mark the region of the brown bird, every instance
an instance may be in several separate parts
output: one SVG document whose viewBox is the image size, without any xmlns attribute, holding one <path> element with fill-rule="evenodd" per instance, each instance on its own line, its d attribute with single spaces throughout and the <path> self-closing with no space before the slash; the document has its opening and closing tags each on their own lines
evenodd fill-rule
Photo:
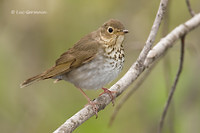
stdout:
<svg viewBox="0 0 200 133">
<path fill-rule="evenodd" d="M 124 50 L 123 46 L 124 36 L 128 32 L 120 21 L 112 19 L 105 23 L 99 28 L 95 31 L 88 34 L 81 39 L 71 48 L 60 56 L 60 58 L 56 60 L 56 62 L 54 66 L 42 73 L 26 80 L 20 85 L 21 88 L 31 84 L 33 82 L 51 78 L 56 79 L 55 82 L 62 80 L 68 81 L 74 84 L 78 88 L 79 88 L 82 94 L 87 98 L 88 102 L 92 105 L 95 110 L 97 116 L 97 110 L 95 105 L 85 93 L 82 89 L 97 89 L 102 88 L 104 91 L 104 93 L 108 93 L 112 98 L 112 94 L 110 91 L 102 87 L 104 86 L 116 78 L 121 71 L 123 67 L 124 61 Z"/>
</svg>

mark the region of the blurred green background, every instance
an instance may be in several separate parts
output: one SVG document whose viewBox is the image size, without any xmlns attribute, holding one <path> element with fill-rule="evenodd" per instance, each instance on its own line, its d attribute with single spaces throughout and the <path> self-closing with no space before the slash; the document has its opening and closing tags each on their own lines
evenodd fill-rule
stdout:
<svg viewBox="0 0 200 133">
<path fill-rule="evenodd" d="M 42 0 L 27 1 L 25 0 L 0 0 L 0 88 L 0 129 L 1 133 L 41 133 L 52 132 L 59 127 L 62 123 L 82 108 L 87 102 L 78 90 L 71 84 L 63 81 L 53 85 L 53 80 L 48 80 L 34 84 L 26 88 L 19 88 L 19 84 L 23 82 L 25 79 L 35 75 L 54 65 L 54 61 L 64 52 L 80 39 L 84 35 L 96 29 L 106 21 L 111 18 L 115 18 L 120 20 L 130 32 L 126 37 L 125 45 L 126 57 L 125 67 L 119 78 L 124 74 L 136 59 L 144 44 L 150 31 L 159 4 L 159 0 L 150 1 L 144 0 L 83 0 Z M 171 86 L 178 67 L 180 42 L 177 42 L 175 46 L 169 50 L 165 57 L 158 63 L 140 89 L 128 100 L 120 111 L 112 127 L 108 127 L 109 120 L 114 108 L 111 104 L 99 113 L 99 118 L 92 117 L 85 123 L 75 130 L 75 133 L 119 133 L 123 132 L 129 133 L 133 132 L 138 133 L 156 133 L 159 121 L 167 96 L 167 92 Z M 187 133 L 189 132 L 196 133 L 200 131 L 200 73 L 200 28 L 194 30 L 186 36 L 186 48 L 184 66 L 183 71 L 174 96 L 172 110 L 167 116 L 164 127 L 164 133 Z M 178 0 L 174 1 L 170 1 L 168 16 L 165 21 L 169 24 L 167 28 L 163 28 L 163 23 L 156 41 L 158 42 L 162 36 L 162 33 L 170 31 L 178 25 L 184 22 L 190 18 L 185 2 L 185 0 Z M 46 11 L 46 14 L 35 15 L 31 14 L 16 14 L 17 11 Z M 199 12 L 200 0 L 191 0 L 191 4 L 194 10 Z M 97 97 L 101 90 L 96 91 L 86 91 L 89 97 L 93 98 Z M 116 98 L 116 105 L 121 97 Z M 116 80 L 106 87 L 110 87 Z M 10 12 L 14 10 L 14 15 Z"/>
</svg>

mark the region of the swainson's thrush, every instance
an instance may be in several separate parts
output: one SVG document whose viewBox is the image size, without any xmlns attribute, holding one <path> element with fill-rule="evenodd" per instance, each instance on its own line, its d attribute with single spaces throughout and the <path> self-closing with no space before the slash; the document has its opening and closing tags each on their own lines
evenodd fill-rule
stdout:
<svg viewBox="0 0 200 133">
<path fill-rule="evenodd" d="M 128 32 L 120 21 L 112 19 L 105 23 L 99 28 L 95 31 L 88 34 L 81 39 L 71 48 L 60 56 L 60 58 L 56 60 L 56 62 L 54 66 L 42 73 L 26 80 L 21 84 L 21 88 L 31 84 L 35 81 L 38 81 L 51 78 L 56 80 L 56 82 L 60 80 L 64 80 L 68 81 L 72 83 L 81 90 L 82 94 L 86 97 L 90 104 L 92 104 L 94 109 L 94 104 L 86 95 L 81 89 L 96 89 L 103 88 L 106 93 L 109 91 L 102 87 L 114 79 L 115 79 L 121 71 L 124 63 L 124 50 L 123 46 L 124 36 Z"/>
</svg>

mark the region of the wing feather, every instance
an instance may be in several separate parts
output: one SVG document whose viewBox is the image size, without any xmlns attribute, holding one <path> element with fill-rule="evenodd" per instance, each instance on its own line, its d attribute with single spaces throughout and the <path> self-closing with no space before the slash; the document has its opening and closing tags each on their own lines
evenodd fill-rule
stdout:
<svg viewBox="0 0 200 133">
<path fill-rule="evenodd" d="M 87 63 L 93 59 L 96 55 L 98 53 L 99 43 L 96 42 L 98 41 L 89 41 L 89 43 L 85 44 L 87 42 L 83 42 L 79 41 L 74 47 L 70 49 L 66 52 L 61 55 L 60 58 L 57 59 L 56 62 L 55 66 L 54 66 L 43 73 L 42 79 L 52 78 L 61 75 L 70 71 L 86 63 Z"/>
</svg>

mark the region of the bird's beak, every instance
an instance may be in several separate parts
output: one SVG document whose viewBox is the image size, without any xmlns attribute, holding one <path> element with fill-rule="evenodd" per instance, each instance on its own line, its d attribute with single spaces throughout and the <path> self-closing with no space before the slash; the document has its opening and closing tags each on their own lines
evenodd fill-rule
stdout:
<svg viewBox="0 0 200 133">
<path fill-rule="evenodd" d="M 119 30 L 118 33 L 119 35 L 123 35 L 127 33 L 129 33 L 129 31 L 127 30 Z"/>
<path fill-rule="evenodd" d="M 122 32 L 125 34 L 130 32 L 127 30 L 122 30 Z"/>
</svg>

